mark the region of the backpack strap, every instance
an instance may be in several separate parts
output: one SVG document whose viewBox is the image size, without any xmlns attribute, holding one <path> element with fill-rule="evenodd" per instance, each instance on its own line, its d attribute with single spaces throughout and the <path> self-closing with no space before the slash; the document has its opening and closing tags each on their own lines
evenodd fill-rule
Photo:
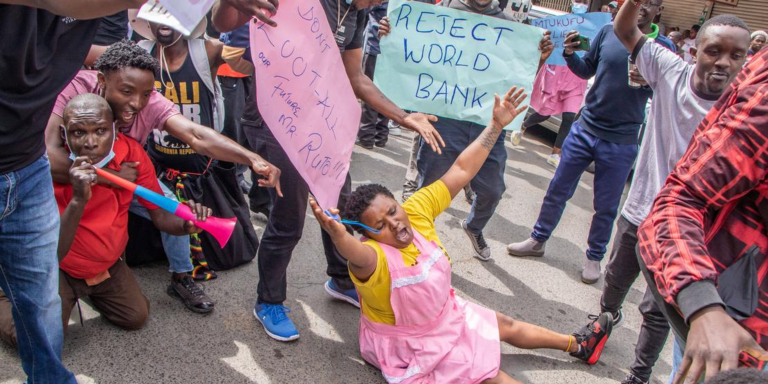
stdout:
<svg viewBox="0 0 768 384">
<path fill-rule="evenodd" d="M 190 56 L 194 67 L 205 85 L 214 96 L 213 115 L 214 129 L 220 133 L 224 125 L 224 100 L 220 84 L 218 77 L 214 77 L 210 69 L 210 65 L 204 39 L 195 39 L 187 41 Z"/>
</svg>

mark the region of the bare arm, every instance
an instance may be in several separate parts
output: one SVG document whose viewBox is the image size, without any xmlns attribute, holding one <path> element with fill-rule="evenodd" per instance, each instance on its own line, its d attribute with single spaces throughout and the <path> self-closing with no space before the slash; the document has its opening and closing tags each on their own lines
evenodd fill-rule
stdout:
<svg viewBox="0 0 768 384">
<path fill-rule="evenodd" d="M 343 225 L 325 214 L 314 199 L 310 197 L 310 205 L 315 216 L 323 229 L 330 235 L 333 242 L 339 252 L 344 258 L 348 260 L 350 272 L 358 279 L 365 282 L 375 271 L 378 263 L 378 259 L 376 251 L 370 246 L 363 243 L 347 232 Z M 339 214 L 339 209 L 333 208 L 329 210 L 333 214 Z"/>
<path fill-rule="evenodd" d="M 266 178 L 258 180 L 260 186 L 276 188 L 278 195 L 282 196 L 279 179 L 280 175 L 280 170 L 256 154 L 246 149 L 235 142 L 212 129 L 195 123 L 181 115 L 175 115 L 167 120 L 164 127 L 167 132 L 190 146 L 198 153 L 220 160 L 232 162 L 249 166 L 258 174 Z"/>
<path fill-rule="evenodd" d="M 266 14 L 275 15 L 279 5 L 279 0 L 220 0 L 213 6 L 212 19 L 214 25 L 219 32 L 229 32 L 243 25 L 254 17 L 274 27 L 278 25 Z"/>
<path fill-rule="evenodd" d="M 93 19 L 114 14 L 118 12 L 131 8 L 138 8 L 147 0 L 0 0 L 0 4 L 19 5 L 43 9 L 56 15 L 65 16 L 81 19 Z"/>
<path fill-rule="evenodd" d="M 614 23 L 614 31 L 617 37 L 629 52 L 633 53 L 638 43 L 644 35 L 641 30 L 637 27 L 637 19 L 640 8 L 631 1 L 627 1 L 621 8 L 616 17 Z M 645 0 L 643 2 L 645 3 L 649 0 Z"/>
<path fill-rule="evenodd" d="M 371 79 L 366 76 L 362 69 L 362 48 L 346 50 L 342 53 L 342 60 L 355 95 L 380 113 L 404 127 L 419 133 L 428 145 L 436 152 L 441 153 L 440 146 L 445 147 L 445 144 L 437 131 L 430 122 L 437 122 L 437 117 L 420 113 L 407 113 L 396 105 L 381 92 Z"/>
<path fill-rule="evenodd" d="M 208 55 L 209 63 L 211 67 L 211 72 L 215 80 L 215 78 L 219 67 L 225 63 L 225 61 L 222 56 L 224 45 L 221 41 L 214 39 L 206 41 L 206 48 Z"/>
<path fill-rule="evenodd" d="M 68 253 L 71 247 L 86 205 L 92 195 L 91 188 L 95 183 L 95 172 L 87 157 L 80 157 L 75 160 L 75 165 L 66 173 L 71 180 L 73 196 L 61 216 L 60 234 L 57 252 L 59 261 L 63 260 Z"/>
<path fill-rule="evenodd" d="M 495 99 L 492 120 L 476 140 L 471 143 L 459 156 L 451 167 L 440 179 L 446 186 L 453 198 L 472 180 L 484 163 L 503 129 L 525 110 L 526 106 L 519 107 L 527 95 L 522 94 L 524 90 L 513 87 L 501 98 L 495 94 Z"/>
<path fill-rule="evenodd" d="M 162 209 L 152 209 L 148 211 L 153 222 L 157 229 L 161 231 L 169 234 L 178 236 L 199 233 L 203 230 L 195 226 L 194 222 L 190 221 L 186 221 Z M 212 216 L 212 209 L 190 200 L 187 203 L 193 213 L 196 214 L 198 221 L 205 221 L 208 217 Z"/>
</svg>

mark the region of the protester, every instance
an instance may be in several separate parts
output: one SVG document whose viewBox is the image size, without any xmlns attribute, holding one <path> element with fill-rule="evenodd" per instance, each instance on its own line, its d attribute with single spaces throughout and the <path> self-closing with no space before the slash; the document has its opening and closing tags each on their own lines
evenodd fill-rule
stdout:
<svg viewBox="0 0 768 384">
<path fill-rule="evenodd" d="M 750 45 L 748 53 L 748 59 L 750 59 L 758 53 L 763 48 L 765 44 L 768 39 L 768 33 L 759 29 L 751 34 L 751 38 Z"/>
<path fill-rule="evenodd" d="M 473 256 L 484 262 L 491 259 L 491 250 L 482 232 L 494 213 L 506 189 L 504 178 L 507 154 L 503 143 L 507 132 L 503 132 L 486 162 L 469 185 L 472 193 L 471 208 L 467 219 L 461 221 L 461 225 L 469 239 L 474 251 Z M 442 117 L 435 125 L 447 144 L 443 153 L 435 153 L 429 150 L 429 146 L 424 143 L 421 144 L 417 158 L 417 163 L 419 178 L 419 188 L 429 185 L 441 177 L 465 148 L 475 139 L 483 127 L 479 124 Z M 496 1 L 460 0 L 444 0 L 438 5 L 467 12 L 489 16 L 505 20 L 518 21 L 528 17 L 516 11 L 512 17 L 504 12 Z M 540 69 L 552 53 L 553 47 L 549 31 L 545 31 L 544 36 L 540 42 L 539 49 L 542 53 L 539 64 Z M 383 34 L 388 34 L 390 27 L 389 20 L 383 18 L 380 28 Z"/>
<path fill-rule="evenodd" d="M 0 73 L 4 74 L 0 87 L 0 198 L 3 203 L 0 218 L 0 289 L 8 294 L 15 325 L 27 331 L 19 335 L 19 354 L 28 383 L 75 383 L 75 377 L 61 363 L 63 336 L 58 282 L 56 248 L 59 226 L 44 139 L 45 125 L 58 93 L 72 78 L 85 60 L 99 24 L 98 18 L 141 4 L 140 0 L 103 0 L 95 8 L 92 1 L 78 0 L 1 0 L 0 5 Z"/>
<path fill-rule="evenodd" d="M 684 56 L 682 48 L 683 41 L 682 34 L 678 31 L 670 31 L 667 36 L 668 36 L 675 46 L 677 50 L 677 55 L 681 57 L 682 60 L 684 58 Z"/>
<path fill-rule="evenodd" d="M 657 44 L 651 44 L 635 24 L 640 8 L 632 2 L 626 2 L 619 14 L 614 25 L 615 35 L 631 53 L 638 69 L 654 92 L 653 98 L 630 189 L 617 223 L 617 231 L 607 267 L 600 305 L 600 313 L 612 313 L 614 328 L 623 321 L 622 305 L 640 272 L 636 251 L 638 227 L 650 212 L 654 198 L 661 189 L 673 166 L 684 154 L 697 126 L 734 79 L 744 64 L 749 40 L 749 30 L 742 20 L 730 15 L 716 16 L 704 23 L 698 35 L 696 58 L 696 64 L 687 64 L 680 57 Z M 653 366 L 660 354 L 669 331 L 669 324 L 656 304 L 650 291 L 646 292 L 639 306 L 643 321 L 635 349 L 635 359 L 623 384 L 645 384 L 649 382 Z"/>
<path fill-rule="evenodd" d="M 492 119 L 474 141 L 463 150 L 449 170 L 436 182 L 419 190 L 401 206 L 389 190 L 379 184 L 368 184 L 358 187 L 348 200 L 342 216 L 360 224 L 358 231 L 369 240 L 362 241 L 347 232 L 345 226 L 324 212 L 314 200 L 310 201 L 315 217 L 349 263 L 349 272 L 361 295 L 360 348 L 363 359 L 380 369 L 388 383 L 521 383 L 500 370 L 500 341 L 525 349 L 545 348 L 562 350 L 590 364 L 596 363 L 602 351 L 602 340 L 612 331 L 609 314 L 603 314 L 582 331 L 571 335 L 559 334 L 506 316 L 455 296 L 451 284 L 451 263 L 437 234 L 434 219 L 450 205 L 451 201 L 482 167 L 506 125 L 525 110 L 523 92 L 513 87 L 501 99 L 496 94 Z M 335 215 L 341 214 L 337 208 L 330 208 L 329 213 Z"/>
<path fill-rule="evenodd" d="M 281 181 L 285 184 L 286 195 L 279 198 L 273 193 L 271 197 L 273 205 L 257 256 L 259 265 L 258 297 L 254 309 L 254 316 L 261 322 L 268 336 L 280 341 L 291 341 L 299 338 L 299 333 L 291 319 L 286 314 L 290 311 L 283 305 L 287 296 L 287 269 L 294 248 L 302 236 L 309 188 L 262 119 L 256 125 L 244 124 L 245 133 L 256 150 L 270 161 L 276 163 L 284 173 Z M 384 2 L 380 0 L 352 0 L 348 2 L 320 0 L 342 56 L 342 60 L 353 90 L 358 98 L 402 126 L 419 133 L 426 144 L 439 153 L 444 145 L 439 133 L 432 124 L 438 118 L 420 113 L 407 113 L 391 102 L 362 71 L 362 51 L 364 30 L 367 19 L 367 9 Z M 358 295 L 346 271 L 346 261 L 337 251 L 327 234 L 322 234 L 323 246 L 328 265 L 327 272 L 330 278 L 323 287 L 330 296 L 359 307 Z M 220 31 L 231 31 L 246 24 L 254 13 L 264 15 L 260 9 L 236 7 L 226 3 L 214 5 L 213 20 Z M 351 179 L 348 173 L 340 195 L 340 205 L 351 192 Z M 276 11 L 273 5 L 261 7 L 270 12 Z M 249 60 L 250 53 L 241 57 Z M 237 65 L 236 60 L 229 59 Z M 248 34 L 246 29 L 242 33 Z"/>
<path fill-rule="evenodd" d="M 356 144 L 366 149 L 371 149 L 375 146 L 381 148 L 385 147 L 389 136 L 388 118 L 374 109 L 368 103 L 363 103 L 362 108 L 362 116 Z M 386 16 L 388 2 L 384 1 L 382 4 L 372 7 L 369 11 L 367 24 L 365 30 L 365 55 L 363 59 L 364 74 L 373 81 L 377 58 L 380 53 L 378 32 L 379 30 L 379 21 Z"/>
<path fill-rule="evenodd" d="M 73 97 L 79 94 L 92 93 L 102 95 L 110 104 L 114 112 L 117 130 L 140 143 L 145 143 L 152 129 L 159 127 L 190 146 L 197 153 L 216 159 L 249 165 L 257 173 L 265 177 L 261 185 L 279 187 L 279 170 L 256 154 L 249 151 L 211 129 L 198 124 L 181 115 L 173 103 L 157 92 L 154 87 L 154 75 L 159 69 L 158 62 L 145 50 L 130 41 L 124 41 L 111 45 L 95 63 L 96 71 L 81 70 L 72 82 L 59 94 L 53 113 L 50 117 L 46 134 L 47 152 L 50 157 L 54 181 L 65 184 L 69 183 L 67 170 L 71 164 L 57 128 L 62 122 L 64 106 Z M 171 280 L 168 291 L 173 296 L 179 298 L 186 307 L 195 312 L 210 312 L 215 304 L 193 280 L 189 274 L 194 270 L 189 257 L 189 240 L 183 237 L 187 251 L 168 255 L 170 264 Z M 130 181 L 135 180 L 137 163 L 124 162 L 117 173 Z"/>
<path fill-rule="evenodd" d="M 594 197 L 595 212 L 589 232 L 587 258 L 581 276 L 582 283 L 593 284 L 599 280 L 601 273 L 600 263 L 605 254 L 624 187 L 637 153 L 638 132 L 644 120 L 646 102 L 653 92 L 648 87 L 629 87 L 628 61 L 629 52 L 613 33 L 613 26 L 609 24 L 603 27 L 592 41 L 589 51 L 582 58 L 574 54 L 574 48 L 580 44 L 577 30 L 566 35 L 563 54 L 570 70 L 583 79 L 595 78 L 594 85 L 588 94 L 579 120 L 575 122 L 563 145 L 560 163 L 546 193 L 538 218 L 530 238 L 521 242 L 509 244 L 506 251 L 513 256 L 544 256 L 546 243 L 559 223 L 567 202 L 573 195 L 580 177 L 591 162 L 595 162 Z M 658 29 L 650 22 L 663 7 L 661 1 L 655 0 L 642 6 L 636 22 L 637 27 L 652 40 L 673 51 L 675 47 L 667 37 L 658 34 Z M 642 77 L 634 69 L 631 80 L 642 81 Z"/>
<path fill-rule="evenodd" d="M 131 10 L 129 14 L 134 32 L 149 39 L 138 43 L 161 63 L 160 71 L 155 74 L 155 85 L 158 91 L 174 104 L 184 117 L 203 126 L 223 132 L 225 117 L 225 108 L 222 90 L 216 74 L 224 61 L 222 57 L 223 44 L 217 40 L 197 38 L 205 32 L 207 21 L 203 19 L 189 37 L 182 38 L 182 34 L 167 26 L 136 19 L 137 10 Z M 147 151 L 154 164 L 161 183 L 180 201 L 205 199 L 213 210 L 216 216 L 232 217 L 232 213 L 240 213 L 239 218 L 244 221 L 250 218 L 237 178 L 237 171 L 233 165 L 220 163 L 197 153 L 187 144 L 164 131 L 159 127 L 154 127 L 147 143 Z M 196 280 L 209 280 L 218 277 L 214 269 L 229 269 L 240 264 L 243 259 L 252 260 L 258 246 L 257 236 L 250 226 L 238 226 L 226 246 L 222 248 L 212 236 L 205 234 L 185 236 L 181 240 L 170 238 L 168 234 L 161 233 L 166 254 L 191 255 L 193 263 L 192 278 Z M 134 212 L 146 217 L 145 210 L 134 205 Z M 206 182 L 210 178 L 217 179 L 216 183 Z"/>
<path fill-rule="evenodd" d="M 545 64 L 543 68 L 538 74 L 535 81 L 531 99 L 531 109 L 523 124 L 521 131 L 512 132 L 511 140 L 514 145 L 519 145 L 521 137 L 526 129 L 543 122 L 553 115 L 561 115 L 561 123 L 558 129 L 557 136 L 551 153 L 546 162 L 555 168 L 559 165 L 562 145 L 569 132 L 577 114 L 583 103 L 585 93 L 587 89 L 587 81 L 577 76 L 565 66 Z M 577 14 L 586 12 L 586 3 L 573 2 L 572 7 L 572 13 Z"/>
<path fill-rule="evenodd" d="M 69 321 L 71 311 L 79 299 L 87 297 L 106 320 L 126 330 L 141 329 L 149 316 L 149 302 L 121 256 L 128 241 L 128 212 L 133 196 L 132 191 L 96 183 L 96 168 L 117 170 L 122 162 L 137 162 L 136 184 L 156 193 L 162 194 L 149 158 L 140 143 L 115 131 L 114 119 L 109 104 L 98 95 L 87 93 L 71 98 L 64 110 L 61 132 L 66 139 L 67 148 L 75 159 L 69 172 L 70 184 L 54 183 L 56 201 L 61 217 L 58 251 L 62 322 L 65 330 Z M 140 199 L 141 204 L 147 207 L 155 225 L 162 231 L 178 234 L 188 234 L 201 232 L 192 221 L 183 220 L 147 201 Z M 210 209 L 190 200 L 188 205 L 199 221 L 204 221 L 213 213 Z M 6 324 L 0 324 L 0 330 L 13 332 L 2 335 L 2 339 L 11 339 L 16 330 Z"/>
<path fill-rule="evenodd" d="M 690 30 L 685 30 L 688 31 L 687 37 L 684 32 L 682 51 L 684 56 L 684 60 L 688 63 L 691 63 L 694 58 L 694 54 L 691 50 L 696 48 L 696 41 L 697 35 L 700 29 L 700 25 L 693 25 Z"/>
<path fill-rule="evenodd" d="M 668 309 L 665 313 L 677 334 L 686 339 L 677 339 L 678 347 L 673 360 L 673 384 L 697 382 L 705 373 L 708 380 L 720 373 L 742 366 L 764 369 L 768 355 L 764 350 L 768 345 L 764 316 L 768 309 L 767 302 L 757 299 L 765 295 L 765 274 L 761 272 L 767 267 L 768 233 L 766 226 L 766 205 L 768 158 L 765 150 L 768 125 L 768 106 L 765 102 L 768 89 L 768 51 L 764 51 L 749 62 L 699 125 L 683 158 L 677 163 L 657 197 L 649 215 L 638 230 L 638 248 L 649 284 Z"/>
</svg>

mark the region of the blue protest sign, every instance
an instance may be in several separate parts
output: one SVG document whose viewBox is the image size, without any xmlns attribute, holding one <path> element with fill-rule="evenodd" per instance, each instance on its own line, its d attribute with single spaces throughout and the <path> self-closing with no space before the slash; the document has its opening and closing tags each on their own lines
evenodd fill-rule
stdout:
<svg viewBox="0 0 768 384">
<path fill-rule="evenodd" d="M 538 49 L 544 31 L 528 25 L 440 6 L 436 6 L 413 1 L 394 0 L 389 2 L 388 13 L 393 31 L 380 41 L 381 53 L 377 59 L 375 82 L 385 95 L 402 108 L 485 125 L 490 121 L 494 100 L 494 93 L 504 95 L 512 85 L 523 88 L 530 94 L 541 55 Z M 525 114 L 521 114 L 507 129 L 519 129 Z"/>
<path fill-rule="evenodd" d="M 532 25 L 541 28 L 551 31 L 551 36 L 554 47 L 553 53 L 545 64 L 566 66 L 566 63 L 563 57 L 563 44 L 566 36 L 570 31 L 575 30 L 579 31 L 580 35 L 593 40 L 596 35 L 602 27 L 611 22 L 611 14 L 599 12 L 598 13 L 572 14 L 536 19 L 531 21 Z M 582 56 L 585 52 L 577 52 L 575 53 Z"/>
</svg>

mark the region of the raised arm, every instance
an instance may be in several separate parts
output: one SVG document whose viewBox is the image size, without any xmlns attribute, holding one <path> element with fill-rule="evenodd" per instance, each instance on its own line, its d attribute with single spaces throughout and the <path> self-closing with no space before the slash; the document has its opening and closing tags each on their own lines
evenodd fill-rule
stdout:
<svg viewBox="0 0 768 384">
<path fill-rule="evenodd" d="M 321 226 L 330 236 L 334 244 L 341 255 L 348 260 L 350 272 L 357 278 L 362 281 L 366 281 L 376 270 L 378 259 L 376 251 L 369 245 L 365 244 L 346 231 L 344 225 L 325 214 L 314 199 L 310 197 L 310 205 L 315 216 Z M 339 214 L 339 210 L 333 207 L 330 212 L 337 215 Z"/>
<path fill-rule="evenodd" d="M 484 163 L 503 129 L 525 110 L 526 106 L 519 106 L 527 96 L 523 94 L 523 90 L 513 86 L 500 100 L 499 94 L 495 96 L 492 120 L 476 140 L 471 143 L 459 156 L 451 167 L 440 179 L 446 186 L 453 198 L 472 180 Z"/>
<path fill-rule="evenodd" d="M 60 263 L 68 253 L 71 247 L 86 205 L 92 195 L 91 188 L 95 183 L 96 178 L 94 169 L 87 157 L 78 157 L 75 161 L 76 166 L 73 166 L 67 173 L 67 177 L 71 179 L 72 189 L 72 197 L 61 216 L 60 233 L 57 252 Z"/>
<path fill-rule="evenodd" d="M 170 134 L 187 144 L 200 154 L 220 160 L 246 165 L 252 168 L 255 173 L 265 177 L 264 179 L 259 179 L 259 185 L 265 187 L 274 187 L 280 197 L 282 195 L 280 184 L 280 170 L 256 154 L 246 149 L 232 140 L 207 127 L 198 124 L 181 115 L 174 115 L 165 122 L 164 129 Z"/>
<path fill-rule="evenodd" d="M 228 32 L 237 28 L 250 20 L 254 17 L 268 24 L 273 27 L 277 25 L 267 14 L 272 15 L 276 15 L 280 0 L 220 0 L 213 6 L 212 19 L 214 25 L 219 32 Z"/>
<path fill-rule="evenodd" d="M 637 27 L 637 20 L 640 8 L 641 7 L 637 5 L 632 1 L 627 1 L 621 8 L 616 17 L 614 23 L 614 31 L 617 37 L 631 54 L 633 53 L 637 44 L 644 35 L 641 30 Z M 647 3 L 649 0 L 641 0 L 642 3 Z"/>
<path fill-rule="evenodd" d="M 383 94 L 370 78 L 365 75 L 362 68 L 362 48 L 356 48 L 342 52 L 342 59 L 355 95 L 383 115 L 404 127 L 418 133 L 435 152 L 441 153 L 441 147 L 445 147 L 445 143 L 437 131 L 430 122 L 437 122 L 437 117 L 420 113 L 407 113 L 396 105 Z"/>
<path fill-rule="evenodd" d="M 43 9 L 56 15 L 65 16 L 81 19 L 92 19 L 110 15 L 131 8 L 138 8 L 147 0 L 0 0 L 0 4 L 19 5 Z"/>
</svg>

